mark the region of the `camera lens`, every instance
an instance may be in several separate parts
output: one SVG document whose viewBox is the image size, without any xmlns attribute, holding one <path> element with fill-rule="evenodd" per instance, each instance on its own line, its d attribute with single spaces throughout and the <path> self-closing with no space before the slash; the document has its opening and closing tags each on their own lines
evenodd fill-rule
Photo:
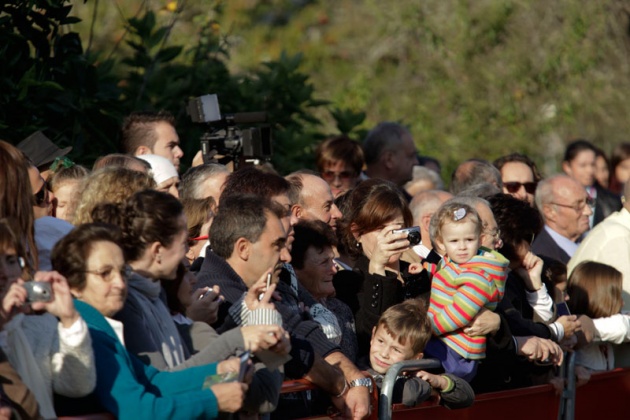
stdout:
<svg viewBox="0 0 630 420">
<path fill-rule="evenodd" d="M 409 231 L 407 238 L 410 243 L 411 246 L 418 245 L 421 241 L 420 233 L 416 231 L 411 231 L 410 233 Z"/>
</svg>

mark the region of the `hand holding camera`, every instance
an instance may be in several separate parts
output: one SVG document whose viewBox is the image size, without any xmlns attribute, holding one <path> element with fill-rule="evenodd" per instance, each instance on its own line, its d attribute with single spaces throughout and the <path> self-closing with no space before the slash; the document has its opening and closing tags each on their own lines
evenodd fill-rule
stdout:
<svg viewBox="0 0 630 420">
<path fill-rule="evenodd" d="M 69 327 L 80 317 L 75 308 L 66 279 L 58 273 L 54 272 L 37 272 L 34 277 L 34 280 L 26 282 L 20 279 L 13 283 L 4 297 L 2 301 L 2 315 L 7 323 L 16 313 L 28 311 L 29 307 L 34 311 L 39 311 L 44 310 L 57 317 L 65 328 Z"/>
</svg>

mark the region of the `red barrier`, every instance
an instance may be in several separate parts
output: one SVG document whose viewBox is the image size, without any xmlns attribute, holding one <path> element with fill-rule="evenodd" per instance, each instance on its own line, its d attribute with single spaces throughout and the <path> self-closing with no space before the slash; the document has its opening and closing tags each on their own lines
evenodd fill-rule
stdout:
<svg viewBox="0 0 630 420">
<path fill-rule="evenodd" d="M 508 418 L 512 420 L 557 420 L 560 399 L 551 385 L 541 385 L 520 389 L 482 394 L 476 396 L 474 404 L 470 407 L 465 409 L 451 410 L 439 405 L 437 399 L 431 400 L 415 407 L 409 408 L 401 404 L 394 404 L 393 420 L 422 419 L 462 420 Z"/>
<path fill-rule="evenodd" d="M 630 418 L 630 368 L 616 369 L 612 371 L 593 374 L 589 382 L 583 386 L 577 388 L 576 393 L 576 399 L 575 420 L 588 420 L 600 418 L 611 419 L 625 419 Z"/>
</svg>

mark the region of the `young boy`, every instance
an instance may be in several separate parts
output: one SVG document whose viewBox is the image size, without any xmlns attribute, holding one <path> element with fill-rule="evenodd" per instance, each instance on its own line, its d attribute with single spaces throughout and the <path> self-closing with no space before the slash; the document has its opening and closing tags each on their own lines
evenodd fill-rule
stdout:
<svg viewBox="0 0 630 420">
<path fill-rule="evenodd" d="M 402 303 L 392 306 L 383 313 L 373 330 L 370 344 L 369 359 L 370 366 L 367 370 L 374 378 L 379 390 L 385 375 L 390 366 L 398 362 L 422 358 L 425 345 L 431 336 L 432 330 L 425 305 L 421 300 L 411 299 Z M 474 392 L 468 383 L 462 379 L 450 374 L 433 374 L 423 371 L 419 371 L 414 374 L 399 376 L 394 387 L 393 403 L 401 402 L 408 406 L 413 406 L 429 398 L 433 389 L 441 395 L 440 403 L 449 408 L 463 408 L 472 405 L 474 398 Z"/>
</svg>

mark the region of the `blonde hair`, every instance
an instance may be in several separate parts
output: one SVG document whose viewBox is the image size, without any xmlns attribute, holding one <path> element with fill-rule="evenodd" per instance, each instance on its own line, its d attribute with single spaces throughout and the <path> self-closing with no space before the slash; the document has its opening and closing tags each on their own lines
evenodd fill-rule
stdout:
<svg viewBox="0 0 630 420">
<path fill-rule="evenodd" d="M 154 180 L 147 174 L 121 167 L 105 167 L 94 172 L 83 181 L 80 194 L 81 198 L 78 204 L 73 221 L 75 225 L 93 222 L 91 212 L 99 203 L 120 203 L 138 191 L 149 189 L 155 189 L 156 185 Z"/>
<path fill-rule="evenodd" d="M 429 230 L 431 241 L 442 240 L 442 227 L 448 223 L 464 223 L 468 221 L 474 223 L 477 236 L 481 234 L 482 228 L 482 224 L 479 216 L 476 210 L 472 207 L 463 203 L 455 201 L 447 201 L 435 213 L 431 218 Z"/>
</svg>

